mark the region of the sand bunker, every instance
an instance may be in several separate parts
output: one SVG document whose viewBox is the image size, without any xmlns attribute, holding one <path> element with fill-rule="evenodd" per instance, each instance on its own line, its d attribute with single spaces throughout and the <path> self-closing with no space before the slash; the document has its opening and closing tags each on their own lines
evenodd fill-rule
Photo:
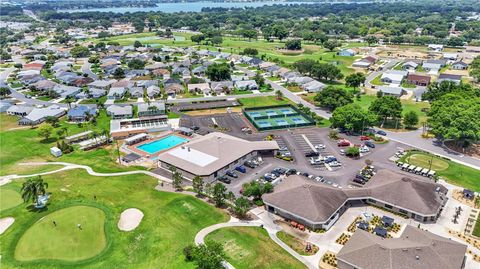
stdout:
<svg viewBox="0 0 480 269">
<path fill-rule="evenodd" d="M 14 223 L 15 219 L 12 217 L 5 217 L 0 219 L 0 235 L 2 234 Z"/>
<path fill-rule="evenodd" d="M 131 231 L 135 229 L 140 223 L 144 215 L 143 212 L 138 209 L 134 208 L 129 208 L 121 213 L 120 219 L 118 223 L 118 228 L 122 231 Z"/>
</svg>

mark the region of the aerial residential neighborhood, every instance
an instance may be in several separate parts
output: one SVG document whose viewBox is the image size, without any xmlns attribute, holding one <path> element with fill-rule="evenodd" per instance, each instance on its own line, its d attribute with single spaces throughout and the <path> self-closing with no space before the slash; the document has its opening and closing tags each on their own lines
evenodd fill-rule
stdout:
<svg viewBox="0 0 480 269">
<path fill-rule="evenodd" d="M 370 1 L 163 1 L 136 0 L 132 1 L 35 1 L 14 0 L 0 3 L 0 268 L 157 268 L 242 269 L 259 268 L 377 269 L 424 268 L 469 269 L 480 268 L 480 8 L 474 0 Z"/>
</svg>

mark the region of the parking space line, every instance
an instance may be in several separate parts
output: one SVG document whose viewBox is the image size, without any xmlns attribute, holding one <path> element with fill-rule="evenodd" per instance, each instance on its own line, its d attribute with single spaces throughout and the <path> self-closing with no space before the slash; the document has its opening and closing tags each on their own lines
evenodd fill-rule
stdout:
<svg viewBox="0 0 480 269">
<path fill-rule="evenodd" d="M 312 151 L 317 152 L 318 152 L 317 150 L 309 140 L 305 134 L 301 134 L 301 135 L 305 141 L 312 150 Z"/>
</svg>

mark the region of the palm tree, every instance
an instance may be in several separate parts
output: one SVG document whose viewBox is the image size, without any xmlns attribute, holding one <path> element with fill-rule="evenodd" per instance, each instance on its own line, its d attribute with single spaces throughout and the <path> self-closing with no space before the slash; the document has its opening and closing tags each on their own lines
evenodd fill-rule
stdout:
<svg viewBox="0 0 480 269">
<path fill-rule="evenodd" d="M 69 96 L 65 99 L 65 102 L 67 102 L 70 109 L 71 109 L 71 104 L 74 100 L 73 97 Z"/>
<path fill-rule="evenodd" d="M 44 182 L 41 176 L 36 177 L 38 178 L 33 179 L 29 179 L 25 182 L 23 184 L 21 190 L 22 199 L 23 199 L 25 203 L 30 202 L 28 201 L 33 201 L 33 203 L 37 203 L 38 197 L 40 195 L 45 195 L 46 191 L 48 187 L 48 183 Z"/>
<path fill-rule="evenodd" d="M 279 90 L 278 89 L 275 93 L 276 97 L 278 100 L 282 100 L 283 98 L 283 92 L 282 92 Z"/>
</svg>

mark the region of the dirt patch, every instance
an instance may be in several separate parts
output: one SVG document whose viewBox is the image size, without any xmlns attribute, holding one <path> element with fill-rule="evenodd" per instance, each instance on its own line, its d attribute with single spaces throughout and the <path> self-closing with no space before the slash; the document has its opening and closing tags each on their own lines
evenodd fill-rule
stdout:
<svg viewBox="0 0 480 269">
<path fill-rule="evenodd" d="M 138 209 L 134 208 L 129 208 L 121 213 L 119 222 L 118 223 L 118 228 L 122 231 L 131 231 L 137 228 L 144 216 L 143 212 Z"/>
<path fill-rule="evenodd" d="M 460 147 L 462 146 L 456 145 L 454 141 L 446 141 L 445 144 L 446 147 L 457 152 L 467 155 L 474 158 L 480 159 L 480 144 L 473 144 L 466 148 L 464 148 Z"/>
<path fill-rule="evenodd" d="M 12 217 L 5 217 L 0 219 L 0 235 L 2 234 L 14 223 L 15 219 Z"/>
</svg>

